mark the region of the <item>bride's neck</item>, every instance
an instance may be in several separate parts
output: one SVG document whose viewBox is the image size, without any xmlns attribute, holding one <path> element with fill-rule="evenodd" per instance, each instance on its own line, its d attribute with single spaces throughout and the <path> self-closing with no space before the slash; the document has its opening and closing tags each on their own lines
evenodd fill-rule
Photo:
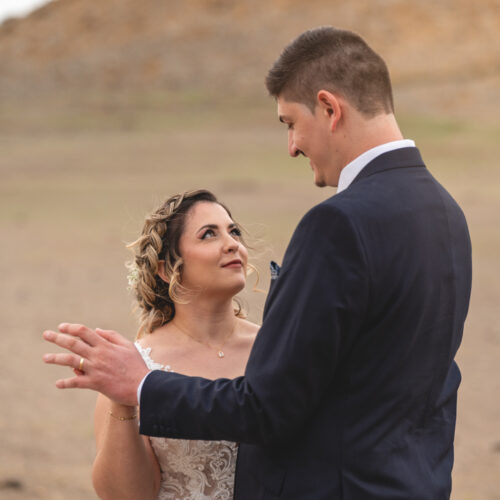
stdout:
<svg viewBox="0 0 500 500">
<path fill-rule="evenodd" d="M 186 304 L 176 304 L 176 310 L 175 315 L 171 322 L 173 326 L 192 337 L 202 342 L 209 342 L 215 343 L 226 340 L 230 332 L 234 331 L 237 320 L 233 310 L 232 299 L 225 301 L 219 302 L 196 300 Z"/>
</svg>

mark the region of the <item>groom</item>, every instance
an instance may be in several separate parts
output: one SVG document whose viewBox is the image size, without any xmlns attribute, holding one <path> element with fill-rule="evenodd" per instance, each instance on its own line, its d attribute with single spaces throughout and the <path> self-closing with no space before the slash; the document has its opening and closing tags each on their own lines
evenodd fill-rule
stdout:
<svg viewBox="0 0 500 500">
<path fill-rule="evenodd" d="M 309 157 L 316 186 L 338 186 L 338 194 L 311 209 L 300 221 L 286 252 L 280 273 L 268 297 L 263 320 L 243 378 L 210 380 L 159 371 L 148 372 L 132 344 L 114 332 L 95 332 L 82 326 L 61 324 L 61 334 L 46 331 L 45 338 L 77 354 L 46 355 L 47 362 L 82 368 L 86 373 L 57 383 L 58 387 L 83 387 L 98 390 L 123 404 L 136 404 L 139 383 L 147 373 L 140 390 L 141 434 L 192 439 L 228 440 L 240 442 L 234 498 L 251 500 L 264 499 L 395 499 L 436 500 L 450 497 L 457 390 L 461 373 L 453 360 L 461 340 L 471 289 L 471 250 L 466 221 L 458 205 L 428 171 L 412 141 L 404 140 L 394 117 L 391 84 L 385 63 L 357 34 L 325 26 L 305 32 L 287 46 L 268 74 L 267 89 L 277 99 L 279 119 L 287 126 L 289 155 Z"/>
</svg>

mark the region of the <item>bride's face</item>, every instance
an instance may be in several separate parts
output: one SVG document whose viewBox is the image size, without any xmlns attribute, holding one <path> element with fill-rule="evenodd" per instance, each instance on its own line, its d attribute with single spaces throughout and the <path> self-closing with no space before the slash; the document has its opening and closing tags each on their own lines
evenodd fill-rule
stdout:
<svg viewBox="0 0 500 500">
<path fill-rule="evenodd" d="M 232 297 L 245 287 L 248 252 L 241 240 L 241 232 L 239 228 L 229 216 L 225 209 L 216 203 L 202 201 L 195 204 L 188 213 L 185 220 L 184 229 L 179 241 L 179 249 L 183 262 L 181 277 L 181 284 L 188 289 L 208 293 L 212 296 L 221 298 Z"/>
</svg>

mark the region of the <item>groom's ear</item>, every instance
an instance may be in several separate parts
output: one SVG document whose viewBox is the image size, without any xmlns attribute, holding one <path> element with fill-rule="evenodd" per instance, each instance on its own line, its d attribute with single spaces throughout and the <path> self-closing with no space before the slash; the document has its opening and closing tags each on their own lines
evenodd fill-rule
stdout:
<svg viewBox="0 0 500 500">
<path fill-rule="evenodd" d="M 321 113 L 329 120 L 330 124 L 330 128 L 332 132 L 335 130 L 340 119 L 342 114 L 342 107 L 340 98 L 336 95 L 324 89 L 317 92 L 317 105 Z"/>
<path fill-rule="evenodd" d="M 158 263 L 158 274 L 162 280 L 168 284 L 170 280 L 169 279 L 166 274 L 166 264 L 165 260 L 159 260 Z"/>
</svg>

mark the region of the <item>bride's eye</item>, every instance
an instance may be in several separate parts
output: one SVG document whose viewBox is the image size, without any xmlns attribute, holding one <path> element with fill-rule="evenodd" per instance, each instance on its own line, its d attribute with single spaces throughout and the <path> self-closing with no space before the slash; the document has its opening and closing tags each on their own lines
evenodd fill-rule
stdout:
<svg viewBox="0 0 500 500">
<path fill-rule="evenodd" d="M 210 238 L 214 236 L 215 236 L 215 232 L 211 229 L 207 229 L 203 234 L 201 237 L 202 240 Z"/>
<path fill-rule="evenodd" d="M 236 227 L 234 227 L 231 231 L 232 236 L 241 237 L 242 233 L 240 229 Z"/>
</svg>

